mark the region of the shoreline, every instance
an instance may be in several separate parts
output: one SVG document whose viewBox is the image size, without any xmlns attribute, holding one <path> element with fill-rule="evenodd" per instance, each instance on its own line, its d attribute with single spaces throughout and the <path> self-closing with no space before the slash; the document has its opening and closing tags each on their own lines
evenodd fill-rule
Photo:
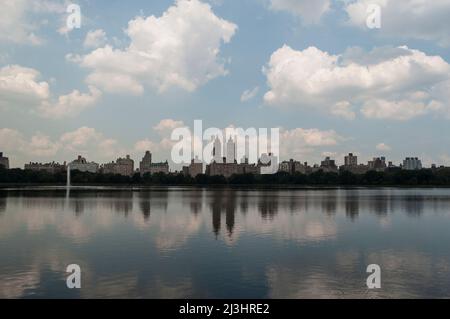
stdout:
<svg viewBox="0 0 450 319">
<path fill-rule="evenodd" d="M 450 185 L 396 185 L 392 184 L 380 185 L 345 185 L 341 184 L 331 185 L 317 185 L 307 184 L 303 185 L 283 184 L 210 184 L 206 185 L 192 184 L 155 184 L 151 185 L 139 184 L 99 184 L 91 183 L 89 184 L 74 184 L 69 187 L 70 190 L 79 190 L 92 188 L 127 189 L 134 190 L 132 189 L 172 188 L 179 187 L 197 189 L 271 189 L 275 189 L 286 190 L 290 189 L 297 190 L 313 190 L 336 189 L 381 189 L 385 188 L 406 189 L 450 189 Z M 12 188 L 20 188 L 24 189 L 29 188 L 40 188 L 67 189 L 68 187 L 64 184 L 58 184 L 52 183 L 48 184 L 40 183 L 0 183 L 0 190 Z"/>
</svg>

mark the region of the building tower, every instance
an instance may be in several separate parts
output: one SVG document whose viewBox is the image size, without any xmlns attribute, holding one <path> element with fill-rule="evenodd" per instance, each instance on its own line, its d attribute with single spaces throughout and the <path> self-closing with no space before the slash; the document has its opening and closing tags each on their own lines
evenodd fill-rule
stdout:
<svg viewBox="0 0 450 319">
<path fill-rule="evenodd" d="M 231 135 L 226 145 L 227 154 L 226 157 L 226 162 L 230 164 L 233 163 L 235 163 L 236 159 L 236 144 L 232 138 L 231 139 Z"/>
<path fill-rule="evenodd" d="M 358 166 L 358 157 L 353 155 L 353 153 L 349 153 L 349 155 L 347 156 L 345 156 L 345 166 L 348 167 L 354 167 Z"/>
<path fill-rule="evenodd" d="M 221 163 L 223 162 L 222 153 L 222 144 L 218 136 L 217 135 L 214 141 L 213 154 L 213 161 L 217 163 Z"/>
<path fill-rule="evenodd" d="M 139 168 L 141 175 L 144 175 L 145 173 L 149 173 L 151 169 L 152 159 L 152 155 L 150 151 L 146 151 L 144 156 L 141 161 L 140 164 Z"/>
</svg>

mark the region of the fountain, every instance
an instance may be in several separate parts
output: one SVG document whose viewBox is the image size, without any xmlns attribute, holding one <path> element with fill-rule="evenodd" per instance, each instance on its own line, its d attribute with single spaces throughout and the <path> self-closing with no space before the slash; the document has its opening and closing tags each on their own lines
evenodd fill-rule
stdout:
<svg viewBox="0 0 450 319">
<path fill-rule="evenodd" d="M 67 181 L 66 187 L 69 188 L 70 188 L 71 180 L 70 182 L 71 174 L 70 165 L 67 165 L 67 177 L 66 181 Z"/>
<path fill-rule="evenodd" d="M 71 174 L 70 165 L 67 165 L 67 170 L 66 187 L 66 196 L 65 205 L 65 209 L 68 209 L 70 194 L 71 178 Z"/>
</svg>

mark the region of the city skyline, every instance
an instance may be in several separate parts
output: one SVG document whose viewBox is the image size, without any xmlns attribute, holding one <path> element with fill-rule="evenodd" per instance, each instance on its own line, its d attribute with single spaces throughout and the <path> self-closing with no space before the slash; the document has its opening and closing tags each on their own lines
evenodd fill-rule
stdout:
<svg viewBox="0 0 450 319">
<path fill-rule="evenodd" d="M 115 174 L 131 176 L 135 173 L 139 173 L 142 175 L 146 173 L 174 173 L 189 172 L 189 168 L 197 164 L 201 164 L 201 169 L 196 168 L 194 169 L 197 174 L 208 172 L 208 168 L 211 164 L 238 165 L 248 165 L 258 167 L 268 165 L 268 162 L 261 162 L 261 159 L 269 154 L 261 154 L 257 162 L 249 162 L 248 156 L 237 160 L 236 153 L 231 153 L 234 158 L 229 158 L 230 154 L 229 149 L 230 145 L 230 141 L 220 150 L 227 153 L 225 156 L 213 156 L 210 162 L 201 161 L 193 157 L 190 163 L 184 163 L 181 170 L 173 169 L 169 164 L 168 160 L 161 162 L 152 162 L 153 153 L 146 151 L 140 162 L 136 161 L 128 154 L 123 158 L 119 156 L 114 160 L 101 164 L 80 155 L 74 160 L 61 163 L 56 161 L 47 162 L 39 162 L 31 161 L 24 165 L 24 169 L 37 170 L 47 170 L 53 173 L 57 171 L 64 171 L 69 167 L 73 170 L 78 170 L 96 173 Z M 296 172 L 309 173 L 313 171 L 305 172 L 304 168 L 310 168 L 318 170 L 332 171 L 347 170 L 357 174 L 361 174 L 371 170 L 378 170 L 383 171 L 390 168 L 399 168 L 409 170 L 416 170 L 434 168 L 442 168 L 446 166 L 435 163 L 428 167 L 422 164 L 421 158 L 415 157 L 405 157 L 402 162 L 396 163 L 383 156 L 371 158 L 366 164 L 358 160 L 358 156 L 353 153 L 348 153 L 344 158 L 341 165 L 337 160 L 327 155 L 320 163 L 309 163 L 300 159 L 279 159 L 275 157 L 277 162 L 278 172 L 287 172 L 292 173 Z M 0 151 L 0 164 L 9 169 L 9 159 Z M 248 173 L 260 174 L 260 172 L 250 171 Z M 120 168 L 116 171 L 115 165 Z M 216 140 L 213 144 L 217 147 Z M 235 143 L 232 143 L 234 148 L 236 147 Z M 131 166 L 130 170 L 127 166 Z M 214 147 L 214 154 L 216 150 Z"/>
<path fill-rule="evenodd" d="M 450 3 L 412 4 L 410 0 L 401 7 L 394 1 L 371 1 L 381 5 L 382 24 L 380 29 L 368 29 L 365 23 L 364 1 L 325 0 L 310 2 L 303 0 L 248 0 L 239 2 L 186 0 L 135 1 L 131 3 L 78 1 L 83 18 L 79 29 L 67 30 L 67 1 L 46 0 L 40 5 L 28 0 L 6 1 L 2 13 L 0 44 L 0 150 L 10 155 L 10 167 L 22 167 L 31 158 L 40 162 L 59 161 L 86 153 L 99 162 L 107 162 L 117 154 L 130 154 L 134 159 L 147 149 L 154 150 L 157 162 L 170 158 L 171 143 L 169 134 L 175 127 L 188 126 L 196 119 L 203 119 L 206 126 L 279 127 L 286 145 L 282 146 L 284 159 L 295 158 L 317 163 L 327 156 L 342 158 L 349 149 L 365 161 L 382 154 L 400 163 L 406 153 L 422 158 L 424 165 L 450 165 L 448 125 L 449 117 L 450 54 L 447 17 L 450 12 Z M 395 21 L 401 14 L 403 21 L 401 29 Z M 184 24 L 171 23 L 179 18 Z M 290 61 L 290 68 L 284 67 Z"/>
</svg>

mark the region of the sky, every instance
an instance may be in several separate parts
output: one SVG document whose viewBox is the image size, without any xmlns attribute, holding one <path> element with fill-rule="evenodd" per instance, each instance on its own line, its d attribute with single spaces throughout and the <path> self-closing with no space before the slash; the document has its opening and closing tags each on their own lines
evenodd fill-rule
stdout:
<svg viewBox="0 0 450 319">
<path fill-rule="evenodd" d="M 178 127 L 193 127 L 195 120 L 203 120 L 203 127 L 280 128 L 280 158 L 318 163 L 327 155 L 342 163 L 345 153 L 354 152 L 363 162 L 380 155 L 398 164 L 405 157 L 420 157 L 425 164 L 450 165 L 450 0 L 187 0 L 130 1 L 100 0 L 67 1 L 63 0 L 0 0 L 0 151 L 10 158 L 10 167 L 21 167 L 28 162 L 70 161 L 81 155 L 100 164 L 130 154 L 137 164 L 147 150 L 152 151 L 155 162 L 169 160 L 172 148 L 171 131 Z M 81 11 L 81 28 L 69 29 L 67 7 L 73 3 L 78 4 Z M 369 4 L 379 4 L 381 28 L 370 28 L 366 25 Z"/>
</svg>

